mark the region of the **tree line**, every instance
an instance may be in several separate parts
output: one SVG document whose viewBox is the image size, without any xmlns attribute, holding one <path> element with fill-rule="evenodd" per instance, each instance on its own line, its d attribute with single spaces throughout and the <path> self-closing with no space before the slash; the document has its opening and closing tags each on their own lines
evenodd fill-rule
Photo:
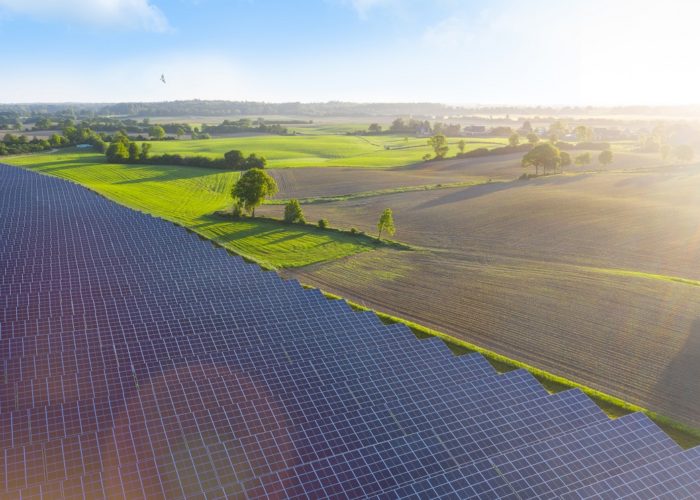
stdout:
<svg viewBox="0 0 700 500">
<path fill-rule="evenodd" d="M 226 152 L 222 158 L 212 158 L 200 155 L 188 156 L 172 154 L 151 155 L 152 144 L 146 142 L 138 143 L 129 139 L 126 135 L 118 133 L 104 151 L 108 162 L 113 163 L 134 163 L 160 165 L 189 166 L 193 167 L 214 168 L 232 170 L 264 169 L 267 163 L 265 157 L 252 153 L 246 157 L 240 150 L 233 150 Z"/>
<path fill-rule="evenodd" d="M 274 178 L 263 170 L 258 168 L 253 168 L 243 173 L 232 189 L 231 194 L 233 199 L 232 210 L 232 215 L 237 218 L 243 216 L 244 212 L 255 218 L 255 209 L 262 204 L 266 199 L 275 195 L 278 191 L 278 187 Z M 307 224 L 301 205 L 297 199 L 291 199 L 285 204 L 283 222 L 290 224 Z M 395 228 L 392 209 L 387 208 L 381 214 L 377 224 L 378 234 L 377 239 L 381 240 L 383 231 L 392 236 L 395 232 Z M 318 227 L 322 229 L 328 228 L 328 220 L 322 218 L 317 223 Z M 355 230 L 350 231 L 354 234 L 358 232 Z"/>
<path fill-rule="evenodd" d="M 100 153 L 106 151 L 107 146 L 103 137 L 89 128 L 81 126 L 68 126 L 63 129 L 62 134 L 54 133 L 47 139 L 40 139 L 36 137 L 29 139 L 25 134 L 17 135 L 10 133 L 5 134 L 0 145 L 0 156 L 5 155 L 35 153 L 54 149 L 74 146 L 80 144 L 89 144 L 96 148 Z"/>
<path fill-rule="evenodd" d="M 567 151 L 562 151 L 550 142 L 542 142 L 534 147 L 523 156 L 521 163 L 524 168 L 535 167 L 535 176 L 539 175 L 540 168 L 542 169 L 543 175 L 547 175 L 549 169 L 552 173 L 556 173 L 559 168 L 559 173 L 563 173 L 563 168 L 571 165 L 572 161 L 571 155 Z M 613 162 L 613 152 L 609 149 L 601 151 L 598 155 L 598 162 L 605 167 Z M 585 166 L 591 162 L 591 154 L 587 152 L 578 155 L 573 159 L 573 163 L 579 166 Z"/>
</svg>

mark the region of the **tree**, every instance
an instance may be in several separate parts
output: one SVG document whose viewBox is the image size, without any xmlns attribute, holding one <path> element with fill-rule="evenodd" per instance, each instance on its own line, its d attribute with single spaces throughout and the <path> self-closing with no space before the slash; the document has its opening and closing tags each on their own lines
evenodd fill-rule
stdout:
<svg viewBox="0 0 700 500">
<path fill-rule="evenodd" d="M 369 129 L 368 129 L 370 133 L 377 134 L 381 133 L 382 129 L 382 126 L 377 123 L 373 123 L 369 125 Z"/>
<path fill-rule="evenodd" d="M 513 133 L 509 138 L 508 140 L 511 147 L 517 147 L 520 143 L 520 137 L 517 133 Z"/>
<path fill-rule="evenodd" d="M 62 129 L 62 135 L 67 139 L 69 143 L 73 144 L 77 144 L 78 135 L 78 131 L 76 127 L 72 126 L 67 126 Z"/>
<path fill-rule="evenodd" d="M 694 151 L 688 144 L 683 144 L 676 147 L 674 152 L 676 157 L 681 161 L 688 162 L 692 161 L 694 157 Z"/>
<path fill-rule="evenodd" d="M 46 117 L 44 117 L 36 121 L 34 128 L 37 130 L 43 130 L 50 129 L 52 125 L 50 119 Z"/>
<path fill-rule="evenodd" d="M 285 205 L 284 216 L 284 221 L 291 224 L 297 222 L 303 224 L 306 222 L 303 213 L 301 205 L 297 199 L 290 199 L 288 203 Z"/>
<path fill-rule="evenodd" d="M 671 146 L 668 144 L 664 144 L 660 147 L 660 151 L 661 159 L 664 161 L 668 160 L 670 156 L 671 152 Z"/>
<path fill-rule="evenodd" d="M 129 162 L 134 163 L 138 162 L 140 155 L 140 153 L 138 145 L 136 142 L 131 142 L 128 147 L 129 157 Z"/>
<path fill-rule="evenodd" d="M 584 125 L 578 125 L 574 130 L 576 137 L 578 142 L 590 142 L 593 138 L 593 134 L 592 130 L 588 127 Z"/>
<path fill-rule="evenodd" d="M 258 156 L 254 153 L 251 153 L 245 161 L 243 167 L 246 169 L 264 169 L 267 163 L 266 158 L 262 156 Z"/>
<path fill-rule="evenodd" d="M 555 136 L 560 137 L 566 134 L 566 126 L 559 120 L 558 120 L 549 125 L 549 132 L 550 136 L 553 135 L 557 135 Z"/>
<path fill-rule="evenodd" d="M 386 208 L 381 215 L 378 222 L 377 227 L 379 232 L 378 235 L 378 239 L 380 240 L 383 231 L 386 231 L 389 235 L 393 235 L 395 233 L 395 229 L 392 210 L 390 208 Z"/>
<path fill-rule="evenodd" d="M 436 158 L 443 159 L 449 149 L 446 138 L 443 134 L 437 134 L 428 139 L 428 143 L 433 149 L 435 153 Z"/>
<path fill-rule="evenodd" d="M 466 147 L 466 143 L 464 139 L 462 139 L 458 142 L 457 146 L 459 150 L 460 154 L 464 154 L 464 151 Z"/>
<path fill-rule="evenodd" d="M 52 134 L 49 139 L 49 142 L 51 146 L 55 147 L 59 147 L 64 146 L 67 142 L 67 140 L 62 136 L 58 134 Z"/>
<path fill-rule="evenodd" d="M 525 120 L 523 124 L 519 130 L 519 133 L 526 136 L 534 131 L 530 121 Z"/>
<path fill-rule="evenodd" d="M 243 168 L 244 162 L 245 162 L 245 158 L 242 152 L 238 150 L 232 150 L 224 153 L 224 162 L 227 167 L 236 168 Z"/>
<path fill-rule="evenodd" d="M 159 140 L 164 138 L 165 136 L 165 131 L 162 126 L 156 125 L 155 125 L 149 128 L 149 136 L 154 139 L 158 139 Z"/>
<path fill-rule="evenodd" d="M 538 136 L 534 133 L 530 132 L 532 133 L 527 134 L 527 139 L 529 143 L 533 145 L 537 144 L 540 140 Z"/>
<path fill-rule="evenodd" d="M 524 167 L 534 166 L 536 169 L 536 175 L 538 175 L 540 166 L 541 168 L 542 166 L 545 176 L 548 168 L 553 169 L 560 165 L 561 159 L 559 149 L 549 143 L 540 143 L 523 156 L 522 165 Z"/>
<path fill-rule="evenodd" d="M 116 163 L 123 163 L 129 160 L 129 149 L 127 145 L 124 141 L 118 140 L 110 144 L 106 151 L 106 156 L 109 162 Z"/>
<path fill-rule="evenodd" d="M 179 139 L 185 134 L 185 129 L 180 126 L 178 126 L 175 131 L 175 134 L 178 140 Z"/>
<path fill-rule="evenodd" d="M 324 229 L 328 228 L 329 224 L 328 220 L 323 218 L 318 220 L 318 226 L 320 229 Z"/>
<path fill-rule="evenodd" d="M 598 160 L 600 164 L 606 166 L 612 163 L 613 159 L 613 154 L 611 150 L 603 150 L 598 156 Z"/>
<path fill-rule="evenodd" d="M 582 153 L 576 156 L 574 160 L 575 165 L 579 166 L 583 166 L 587 165 L 591 163 L 591 154 L 587 152 L 586 153 Z"/>
<path fill-rule="evenodd" d="M 141 150 L 139 155 L 139 159 L 143 161 L 147 160 L 149 157 L 151 148 L 151 144 L 145 142 L 141 144 Z"/>
<path fill-rule="evenodd" d="M 254 168 L 245 172 L 236 183 L 232 190 L 232 195 L 235 200 L 239 200 L 245 210 L 249 212 L 254 217 L 256 207 L 263 203 L 266 197 L 272 196 L 277 193 L 278 189 L 277 185 L 274 179 L 262 169 Z"/>
<path fill-rule="evenodd" d="M 571 165 L 572 161 L 571 157 L 569 153 L 565 151 L 560 151 L 560 172 L 562 172 L 564 167 L 567 167 Z"/>
</svg>

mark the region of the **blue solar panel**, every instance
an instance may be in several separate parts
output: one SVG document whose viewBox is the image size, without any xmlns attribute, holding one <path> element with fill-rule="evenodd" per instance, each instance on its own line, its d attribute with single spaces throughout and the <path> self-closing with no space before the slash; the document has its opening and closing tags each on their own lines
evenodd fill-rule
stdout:
<svg viewBox="0 0 700 500">
<path fill-rule="evenodd" d="M 651 423 L 634 415 L 611 422 L 580 390 L 549 395 L 531 375 L 520 369 L 500 376 L 480 354 L 455 357 L 440 340 L 418 340 L 405 325 L 385 325 L 372 313 L 356 313 L 343 301 L 329 301 L 319 292 L 260 269 L 174 225 L 117 205 L 71 183 L 0 165 L 0 383 L 0 496 L 31 498 L 164 497 L 168 498 L 294 496 L 461 497 L 559 495 L 590 485 L 594 492 L 631 490 L 684 494 L 695 491 L 696 454 L 682 453 Z M 560 464 L 586 464 L 573 476 L 551 472 Z"/>
<path fill-rule="evenodd" d="M 661 499 L 697 499 L 700 492 L 700 446 L 681 453 L 677 453 L 613 476 L 588 486 L 583 487 L 563 496 L 568 499 L 606 499 L 613 498 L 644 499 L 652 498 Z"/>
<path fill-rule="evenodd" d="M 583 486 L 660 459 L 677 455 L 681 450 L 675 443 L 644 415 L 636 413 L 613 420 L 605 421 L 504 453 L 494 455 L 473 468 L 460 469 L 460 474 L 465 481 L 458 483 L 446 482 L 447 474 L 441 473 L 394 492 L 392 496 L 403 498 L 419 494 L 431 497 L 456 495 L 462 497 L 474 496 L 471 484 L 479 483 L 484 470 L 490 467 L 499 479 L 481 483 L 479 497 L 498 497 L 505 483 L 514 498 L 559 498 Z M 440 491 L 434 489 L 433 485 L 440 485 Z"/>
</svg>

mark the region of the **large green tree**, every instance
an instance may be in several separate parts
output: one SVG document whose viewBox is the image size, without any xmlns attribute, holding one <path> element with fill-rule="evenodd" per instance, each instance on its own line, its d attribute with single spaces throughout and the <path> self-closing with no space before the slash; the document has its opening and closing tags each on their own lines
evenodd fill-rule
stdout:
<svg viewBox="0 0 700 500">
<path fill-rule="evenodd" d="M 390 208 L 386 208 L 383 212 L 380 217 L 377 225 L 378 231 L 378 239 L 381 239 L 382 232 L 386 231 L 389 235 L 393 235 L 395 233 L 395 229 L 392 210 Z"/>
<path fill-rule="evenodd" d="M 547 169 L 557 169 L 555 168 L 561 164 L 560 150 L 550 143 L 540 143 L 532 148 L 528 153 L 523 156 L 522 163 L 523 167 L 527 167 L 534 166 L 536 170 L 536 175 L 539 175 L 539 168 L 541 167 L 546 176 Z"/>
<path fill-rule="evenodd" d="M 232 193 L 233 198 L 241 203 L 245 209 L 254 217 L 256 207 L 263 203 L 266 198 L 277 193 L 278 189 L 277 185 L 274 179 L 262 169 L 254 168 L 243 173 L 240 178 L 233 188 Z"/>
</svg>

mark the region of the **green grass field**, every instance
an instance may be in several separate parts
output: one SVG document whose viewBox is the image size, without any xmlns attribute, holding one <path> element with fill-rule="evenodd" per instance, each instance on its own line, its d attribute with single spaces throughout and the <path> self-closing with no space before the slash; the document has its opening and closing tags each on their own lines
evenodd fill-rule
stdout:
<svg viewBox="0 0 700 500">
<path fill-rule="evenodd" d="M 225 209 L 230 201 L 229 192 L 240 174 L 199 168 L 135 165 L 104 164 L 104 155 L 64 150 L 58 153 L 9 157 L 2 160 L 8 163 L 77 182 L 123 205 L 181 224 L 245 257 L 252 259 L 269 268 L 296 267 L 334 259 L 373 249 L 372 245 L 363 239 L 340 233 L 299 226 L 282 226 L 275 222 L 259 220 L 226 221 L 211 215 L 215 211 Z"/>
<path fill-rule="evenodd" d="M 162 154 L 201 155 L 220 158 L 225 152 L 235 149 L 242 150 L 244 154 L 253 153 L 261 154 L 268 159 L 268 166 L 272 168 L 311 167 L 394 167 L 419 162 L 425 154 L 433 152 L 427 144 L 427 138 L 405 138 L 401 136 L 293 135 L 288 136 L 266 135 L 245 136 L 204 140 L 152 141 L 152 154 Z M 485 140 L 467 139 L 466 152 L 478 148 L 493 148 L 505 144 L 506 139 L 490 138 Z M 456 154 L 458 139 L 451 138 L 449 156 Z"/>
</svg>

